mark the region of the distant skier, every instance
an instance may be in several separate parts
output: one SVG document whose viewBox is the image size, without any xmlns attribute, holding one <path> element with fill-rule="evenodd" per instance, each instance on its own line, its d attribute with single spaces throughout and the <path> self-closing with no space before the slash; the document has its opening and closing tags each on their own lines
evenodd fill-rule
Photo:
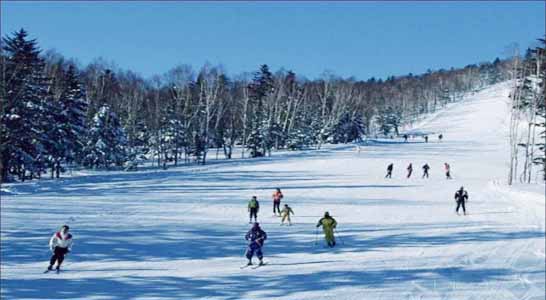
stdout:
<svg viewBox="0 0 546 300">
<path fill-rule="evenodd" d="M 266 232 L 261 229 L 257 221 L 248 232 L 245 236 L 245 238 L 249 243 L 246 253 L 246 256 L 248 260 L 248 265 L 252 265 L 252 258 L 255 253 L 260 262 L 259 265 L 263 265 L 263 255 L 262 248 L 267 237 Z"/>
<path fill-rule="evenodd" d="M 61 265 L 64 260 L 66 254 L 70 252 L 72 247 L 72 236 L 69 232 L 69 226 L 63 225 L 60 231 L 56 232 L 50 239 L 49 244 L 50 249 L 53 253 L 50 259 L 50 263 L 48 267 L 46 272 L 53 270 L 53 266 L 57 261 L 57 265 L 56 269 L 59 273 Z"/>
<path fill-rule="evenodd" d="M 462 207 L 463 213 L 465 215 L 466 215 L 466 211 L 465 204 L 469 198 L 468 193 L 465 189 L 464 191 L 464 187 L 460 186 L 462 187 L 455 193 L 455 198 L 457 205 L 456 209 L 456 213 L 459 214 L 459 208 Z"/>
<path fill-rule="evenodd" d="M 443 134 L 439 134 L 438 139 L 440 142 L 441 142 L 443 138 Z"/>
<path fill-rule="evenodd" d="M 406 134 L 403 135 L 404 141 L 405 142 L 407 142 L 408 139 L 408 135 Z"/>
<path fill-rule="evenodd" d="M 426 163 L 427 164 L 423 165 L 422 170 L 423 168 L 423 173 L 422 178 L 429 178 L 429 174 L 428 172 L 430 168 L 430 166 Z"/>
<path fill-rule="evenodd" d="M 424 136 L 425 142 L 426 143 L 428 143 L 428 136 L 426 135 Z"/>
<path fill-rule="evenodd" d="M 452 179 L 452 178 L 450 174 L 450 166 L 447 162 L 443 164 L 445 165 L 444 166 L 446 174 L 446 179 Z"/>
<path fill-rule="evenodd" d="M 257 221 L 257 214 L 259 210 L 259 203 L 256 196 L 252 196 L 252 198 L 249 202 L 248 205 L 249 219 L 249 223 L 252 223 L 252 218 L 253 216 L 256 223 Z"/>
<path fill-rule="evenodd" d="M 407 178 L 410 178 L 412 174 L 413 169 L 412 164 L 411 162 L 406 169 L 407 169 Z"/>
<path fill-rule="evenodd" d="M 282 219 L 281 220 L 281 225 L 284 225 L 285 220 L 287 220 L 290 227 L 291 223 L 290 214 L 294 215 L 294 213 L 292 209 L 287 205 L 289 204 L 285 204 L 283 209 L 281 212 Z"/>
<path fill-rule="evenodd" d="M 329 212 L 325 212 L 324 217 L 319 220 L 316 226 L 317 228 L 321 226 L 323 227 L 323 231 L 325 235 L 325 239 L 329 247 L 334 247 L 336 244 L 334 234 L 334 229 L 335 229 L 337 225 L 337 221 L 329 215 Z"/>
<path fill-rule="evenodd" d="M 274 192 L 272 196 L 273 198 L 273 211 L 274 215 L 281 214 L 280 207 L 281 199 L 284 197 L 280 189 L 281 188 L 277 188 L 275 192 Z"/>
<path fill-rule="evenodd" d="M 394 163 L 392 163 L 388 165 L 387 169 L 387 173 L 385 177 L 386 178 L 392 178 L 393 164 Z"/>
</svg>

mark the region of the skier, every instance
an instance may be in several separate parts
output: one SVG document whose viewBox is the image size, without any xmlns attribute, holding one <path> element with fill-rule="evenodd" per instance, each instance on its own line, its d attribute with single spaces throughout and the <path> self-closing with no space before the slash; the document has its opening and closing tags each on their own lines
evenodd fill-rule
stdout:
<svg viewBox="0 0 546 300">
<path fill-rule="evenodd" d="M 455 199 L 457 204 L 456 211 L 456 212 L 459 216 L 459 208 L 462 207 L 463 213 L 465 215 L 466 215 L 466 211 L 465 204 L 468 199 L 468 193 L 461 185 L 461 187 L 455 194 Z"/>
<path fill-rule="evenodd" d="M 323 231 L 325 235 L 325 239 L 329 247 L 334 247 L 336 243 L 335 240 L 334 233 L 334 229 L 335 229 L 337 225 L 337 221 L 329 215 L 329 212 L 325 212 L 324 217 L 319 220 L 316 226 L 317 228 L 321 226 L 323 227 Z"/>
<path fill-rule="evenodd" d="M 291 223 L 290 214 L 294 215 L 294 213 L 292 209 L 287 205 L 289 204 L 285 204 L 283 209 L 281 212 L 282 219 L 281 220 L 281 225 L 284 225 L 285 220 L 287 220 L 290 227 Z"/>
<path fill-rule="evenodd" d="M 387 173 L 385 177 L 386 178 L 392 178 L 393 164 L 394 163 L 392 163 L 388 165 L 387 169 Z"/>
<path fill-rule="evenodd" d="M 408 139 L 408 135 L 406 134 L 403 135 L 404 141 L 405 142 L 407 142 Z"/>
<path fill-rule="evenodd" d="M 413 170 L 412 163 L 410 163 L 407 168 L 407 173 L 408 171 L 407 176 L 407 178 L 410 178 L 411 175 Z"/>
<path fill-rule="evenodd" d="M 252 258 L 255 253 L 260 262 L 259 265 L 263 265 L 263 255 L 262 248 L 267 237 L 266 232 L 261 229 L 257 221 L 253 226 L 247 233 L 245 236 L 245 238 L 249 243 L 246 253 L 246 258 L 247 256 L 248 261 L 247 265 L 252 265 Z"/>
<path fill-rule="evenodd" d="M 257 221 L 257 214 L 259 210 L 259 203 L 256 196 L 252 196 L 252 198 L 249 202 L 248 204 L 249 218 L 249 223 L 252 223 L 252 218 L 253 216 L 256 223 Z"/>
<path fill-rule="evenodd" d="M 423 174 L 422 178 L 429 178 L 429 174 L 428 172 L 430 168 L 430 166 L 426 163 L 422 168 L 424 173 Z"/>
<path fill-rule="evenodd" d="M 450 166 L 447 162 L 445 163 L 444 164 L 446 175 L 446 179 L 452 179 L 451 175 L 450 174 Z"/>
<path fill-rule="evenodd" d="M 428 137 L 426 134 L 424 137 L 426 143 L 428 143 Z"/>
<path fill-rule="evenodd" d="M 283 195 L 280 189 L 281 188 L 276 188 L 276 190 L 273 194 L 272 196 L 273 198 L 273 209 L 274 215 L 277 215 L 277 211 L 279 213 L 279 217 L 281 213 L 280 208 L 280 204 L 281 200 L 283 197 Z"/>
<path fill-rule="evenodd" d="M 54 255 L 51 256 L 50 263 L 48 267 L 46 272 L 53 270 L 53 266 L 57 261 L 57 265 L 56 269 L 59 273 L 61 265 L 64 260 L 66 254 L 70 252 L 72 247 L 72 236 L 69 232 L 69 226 L 63 225 L 60 231 L 56 232 L 51 238 L 49 244 L 50 249 Z"/>
<path fill-rule="evenodd" d="M 441 142 L 443 138 L 443 134 L 439 134 L 438 139 L 440 142 Z"/>
</svg>

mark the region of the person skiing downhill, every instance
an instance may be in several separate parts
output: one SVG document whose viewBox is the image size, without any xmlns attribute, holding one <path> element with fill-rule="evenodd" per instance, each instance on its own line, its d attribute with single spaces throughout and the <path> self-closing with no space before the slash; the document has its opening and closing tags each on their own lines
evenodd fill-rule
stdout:
<svg viewBox="0 0 546 300">
<path fill-rule="evenodd" d="M 281 212 L 282 219 L 281 220 L 281 225 L 284 225 L 285 220 L 289 221 L 288 222 L 289 226 L 293 224 L 291 224 L 290 214 L 294 215 L 294 213 L 292 209 L 287 205 L 289 204 L 285 204 L 283 209 Z"/>
<path fill-rule="evenodd" d="M 394 163 L 390 163 L 387 168 L 387 173 L 385 177 L 386 178 L 392 178 L 393 164 Z"/>
<path fill-rule="evenodd" d="M 256 196 L 252 196 L 252 197 L 248 204 L 249 219 L 249 223 L 252 223 L 252 218 L 253 216 L 256 223 L 257 221 L 257 216 L 259 209 L 259 203 Z"/>
<path fill-rule="evenodd" d="M 410 163 L 407 168 L 407 173 L 408 171 L 407 176 L 407 178 L 410 178 L 411 175 L 413 170 L 412 163 Z"/>
<path fill-rule="evenodd" d="M 457 204 L 456 211 L 456 212 L 459 216 L 459 208 L 462 207 L 463 213 L 465 215 L 466 215 L 466 211 L 465 204 L 467 202 L 469 195 L 468 197 L 468 193 L 466 190 L 465 191 L 463 186 L 461 186 L 459 190 L 455 193 L 455 199 Z"/>
<path fill-rule="evenodd" d="M 423 168 L 423 173 L 422 178 L 429 178 L 429 174 L 428 172 L 430 168 L 430 166 L 426 163 L 427 164 L 423 165 L 422 170 Z"/>
<path fill-rule="evenodd" d="M 446 179 L 452 179 L 452 178 L 450 174 L 450 166 L 447 162 L 443 164 L 445 165 L 444 166 L 446 174 Z"/>
<path fill-rule="evenodd" d="M 325 235 L 325 239 L 329 247 L 334 247 L 336 244 L 334 234 L 334 229 L 335 229 L 337 225 L 337 221 L 329 215 L 329 212 L 325 212 L 324 217 L 319 220 L 316 226 L 317 228 L 321 226 L 323 227 L 323 231 Z"/>
<path fill-rule="evenodd" d="M 280 189 L 281 188 L 277 188 L 275 192 L 274 192 L 272 196 L 273 198 L 273 211 L 274 215 L 277 215 L 277 211 L 280 217 L 281 214 L 280 207 L 281 199 L 284 197 Z"/>
<path fill-rule="evenodd" d="M 260 261 L 259 265 L 263 265 L 263 255 L 262 248 L 267 237 L 266 232 L 261 229 L 257 221 L 248 232 L 245 236 L 245 238 L 249 243 L 247 250 L 245 255 L 248 260 L 247 265 L 252 265 L 252 259 L 255 254 Z"/>
<path fill-rule="evenodd" d="M 73 241 L 71 233 L 69 233 L 69 226 L 63 225 L 60 230 L 54 234 L 51 238 L 49 242 L 49 247 L 53 254 L 50 259 L 50 263 L 46 271 L 47 272 L 53 270 L 53 265 L 57 262 L 56 269 L 58 273 L 63 262 L 66 254 L 70 252 L 72 248 Z"/>
</svg>

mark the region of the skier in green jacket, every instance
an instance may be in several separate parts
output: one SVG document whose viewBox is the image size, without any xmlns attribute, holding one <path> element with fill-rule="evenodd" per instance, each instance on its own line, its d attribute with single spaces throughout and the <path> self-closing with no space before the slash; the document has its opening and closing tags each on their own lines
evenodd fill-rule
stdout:
<svg viewBox="0 0 546 300">
<path fill-rule="evenodd" d="M 249 223 L 252 223 L 252 217 L 254 217 L 254 221 L 257 222 L 257 214 L 259 210 L 259 203 L 256 196 L 252 196 L 252 199 L 249 201 L 248 205 L 249 219 Z"/>
<path fill-rule="evenodd" d="M 337 221 L 329 215 L 329 212 L 325 212 L 324 217 L 319 220 L 316 226 L 317 228 L 321 226 L 323 227 L 323 231 L 325 235 L 325 239 L 329 247 L 334 247 L 336 243 L 335 240 L 334 233 L 334 229 L 335 229 L 337 225 Z"/>
</svg>

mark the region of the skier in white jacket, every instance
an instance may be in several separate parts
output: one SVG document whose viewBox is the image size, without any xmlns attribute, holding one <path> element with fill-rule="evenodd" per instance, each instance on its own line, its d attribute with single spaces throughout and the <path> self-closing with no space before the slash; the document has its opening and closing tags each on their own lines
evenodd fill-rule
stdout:
<svg viewBox="0 0 546 300">
<path fill-rule="evenodd" d="M 69 226 L 63 225 L 60 231 L 56 232 L 51 238 L 49 244 L 50 249 L 53 253 L 53 254 L 50 260 L 50 264 L 48 268 L 48 272 L 49 271 L 53 270 L 53 266 L 57 260 L 57 265 L 56 269 L 58 272 L 66 254 L 71 251 L 72 245 L 72 236 L 69 232 Z"/>
</svg>

